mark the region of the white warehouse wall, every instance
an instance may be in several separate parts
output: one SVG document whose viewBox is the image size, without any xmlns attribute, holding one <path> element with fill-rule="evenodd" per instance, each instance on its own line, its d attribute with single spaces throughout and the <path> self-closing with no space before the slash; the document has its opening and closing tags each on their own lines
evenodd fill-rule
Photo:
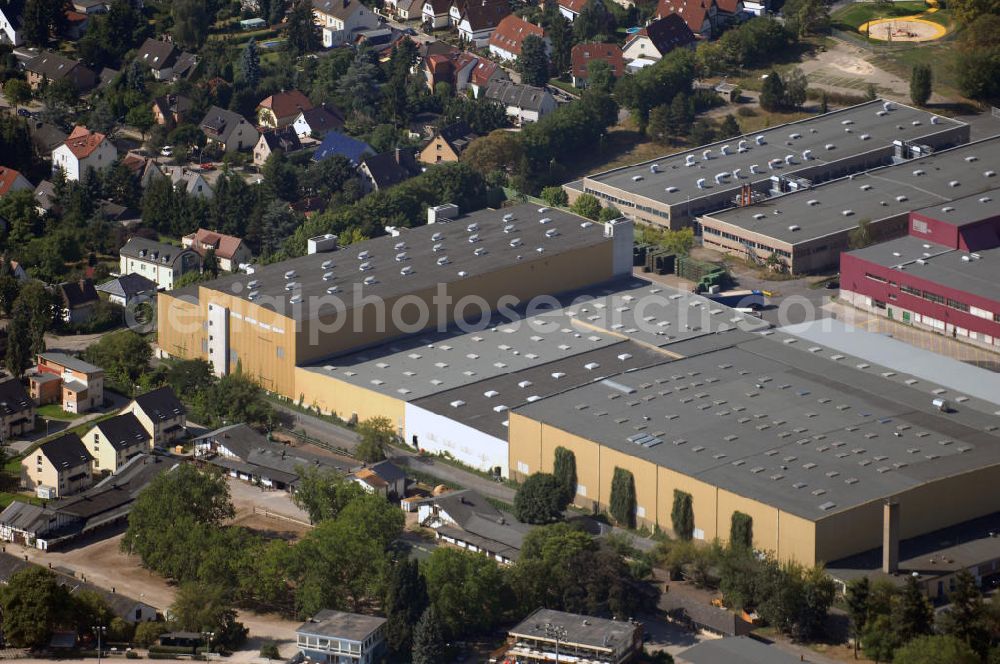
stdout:
<svg viewBox="0 0 1000 664">
<path fill-rule="evenodd" d="M 508 477 L 508 442 L 495 437 L 446 417 L 408 403 L 405 406 L 405 443 L 413 445 L 413 435 L 417 436 L 418 447 L 432 453 L 448 453 L 458 461 L 475 468 L 488 472 L 493 468 L 499 466 L 503 477 Z"/>
</svg>

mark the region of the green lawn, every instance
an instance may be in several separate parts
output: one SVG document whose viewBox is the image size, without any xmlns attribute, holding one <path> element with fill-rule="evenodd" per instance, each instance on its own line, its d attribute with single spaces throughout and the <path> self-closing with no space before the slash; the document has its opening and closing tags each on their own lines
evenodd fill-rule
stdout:
<svg viewBox="0 0 1000 664">
<path fill-rule="evenodd" d="M 0 509 L 5 508 L 15 501 L 38 505 L 41 505 L 43 501 L 35 496 L 21 493 L 4 492 L 0 492 Z"/>
<path fill-rule="evenodd" d="M 929 8 L 924 2 L 898 2 L 894 3 L 854 3 L 831 14 L 832 27 L 847 31 L 857 31 L 858 27 L 865 23 L 874 19 L 912 15 L 924 12 Z"/>
<path fill-rule="evenodd" d="M 48 404 L 38 408 L 36 412 L 38 416 L 48 419 L 69 420 L 75 419 L 79 415 L 65 411 L 57 404 Z"/>
</svg>

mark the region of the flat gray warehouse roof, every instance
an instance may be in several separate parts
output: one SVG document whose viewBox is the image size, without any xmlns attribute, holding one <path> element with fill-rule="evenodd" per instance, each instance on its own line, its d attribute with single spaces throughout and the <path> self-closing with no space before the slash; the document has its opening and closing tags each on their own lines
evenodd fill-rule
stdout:
<svg viewBox="0 0 1000 664">
<path fill-rule="evenodd" d="M 260 304 L 298 319 L 308 319 L 324 313 L 331 315 L 335 312 L 332 304 L 308 306 L 312 297 L 340 298 L 349 306 L 356 287 L 364 297 L 391 298 L 495 271 L 515 264 L 549 257 L 554 254 L 611 241 L 604 234 L 603 225 L 564 211 L 523 204 L 498 210 L 481 210 L 456 218 L 401 231 L 398 237 L 383 236 L 328 252 L 309 255 L 255 268 L 253 275 L 233 274 L 199 285 L 205 288 L 248 297 L 252 292 Z M 289 297 L 301 294 L 302 304 L 294 306 L 289 304 Z M 197 294 L 197 289 L 179 289 L 176 294 Z M 332 294 L 327 290 L 334 287 L 340 290 Z"/>
<path fill-rule="evenodd" d="M 937 205 L 943 207 L 958 197 L 976 196 L 998 185 L 996 174 L 1000 169 L 1000 136 L 935 153 L 927 157 L 913 159 L 821 185 L 814 188 L 777 196 L 747 207 L 733 208 L 704 216 L 701 223 L 707 225 L 727 224 L 793 244 L 809 241 L 854 228 L 862 218 L 874 221 Z"/>
<path fill-rule="evenodd" d="M 497 316 L 483 329 L 465 332 L 455 328 L 443 333 L 427 333 L 404 338 L 366 350 L 333 358 L 311 365 L 308 369 L 403 400 L 411 401 L 497 376 L 521 371 L 588 352 L 630 339 L 646 345 L 667 348 L 672 344 L 691 340 L 742 327 L 757 329 L 767 324 L 696 295 L 629 278 L 549 300 L 553 309 L 514 321 Z"/>
<path fill-rule="evenodd" d="M 994 417 L 964 404 L 949 415 L 935 410 L 924 385 L 817 346 L 808 348 L 795 338 L 771 331 L 739 345 L 679 360 L 576 389 L 515 409 L 517 413 L 812 521 L 928 482 L 1000 463 L 1000 439 Z"/>
<path fill-rule="evenodd" d="M 852 256 L 956 290 L 973 294 L 1000 303 L 1000 248 L 976 251 L 972 254 L 927 242 L 913 236 L 906 236 L 851 252 Z"/>
<path fill-rule="evenodd" d="M 930 136 L 964 126 L 963 122 L 937 116 L 932 113 L 892 102 L 890 111 L 884 111 L 883 101 L 877 100 L 855 106 L 708 145 L 630 166 L 588 176 L 585 180 L 613 187 L 666 204 L 675 205 L 728 188 L 737 191 L 740 185 L 765 181 L 773 174 L 789 175 L 877 150 L 891 148 L 894 140 L 918 143 Z M 741 178 L 729 178 L 718 186 L 714 179 L 717 173 L 731 173 L 739 168 Z M 773 159 L 783 162 L 777 170 L 770 170 L 768 165 Z M 696 184 L 703 177 L 711 188 L 701 189 Z M 810 151 L 812 159 L 807 161 L 803 157 L 804 151 Z M 794 155 L 793 163 L 785 164 L 787 155 Z M 759 168 L 759 175 L 751 174 L 753 164 Z M 756 136 L 762 136 L 765 143 L 758 145 Z M 705 150 L 710 150 L 710 159 L 704 159 Z M 659 172 L 650 172 L 655 163 Z M 723 154 L 722 147 L 728 147 L 727 154 Z"/>
<path fill-rule="evenodd" d="M 519 371 L 498 376 L 433 395 L 416 401 L 415 405 L 484 432 L 507 441 L 508 410 L 582 385 L 642 368 L 671 361 L 671 357 L 631 341 L 623 341 L 619 343 Z"/>
<path fill-rule="evenodd" d="M 915 213 L 959 227 L 980 222 L 991 218 L 1000 217 L 1000 188 L 994 188 L 984 192 L 977 193 L 954 200 L 944 205 L 933 205 L 926 208 L 914 210 Z"/>
</svg>

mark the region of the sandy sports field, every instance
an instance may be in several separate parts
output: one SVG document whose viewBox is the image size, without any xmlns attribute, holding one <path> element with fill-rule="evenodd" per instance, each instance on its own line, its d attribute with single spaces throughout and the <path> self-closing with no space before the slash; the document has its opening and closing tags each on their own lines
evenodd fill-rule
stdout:
<svg viewBox="0 0 1000 664">
<path fill-rule="evenodd" d="M 927 20 L 913 17 L 905 18 L 891 18 L 875 20 L 861 26 L 858 31 L 872 39 L 883 41 L 902 42 L 919 42 L 936 40 L 945 35 L 948 30 L 943 26 Z"/>
</svg>

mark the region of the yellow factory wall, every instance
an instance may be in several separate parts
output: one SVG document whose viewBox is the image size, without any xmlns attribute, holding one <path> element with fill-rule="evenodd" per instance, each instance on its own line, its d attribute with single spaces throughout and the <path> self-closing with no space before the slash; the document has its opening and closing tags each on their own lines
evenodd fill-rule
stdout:
<svg viewBox="0 0 1000 664">
<path fill-rule="evenodd" d="M 600 473 L 602 449 L 600 445 L 553 427 L 541 424 L 540 429 L 545 432 L 541 434 L 541 460 L 536 466 L 541 472 L 552 472 L 554 468 L 555 449 L 560 446 L 572 451 L 576 459 L 578 492 L 573 503 L 583 507 L 589 507 L 601 502 L 607 502 L 607 497 L 602 491 L 602 485 Z M 537 472 L 533 468 L 530 472 Z"/>
<path fill-rule="evenodd" d="M 723 532 L 719 533 L 718 515 L 717 488 L 692 477 L 658 465 L 659 505 L 660 528 L 673 534 L 672 514 L 675 489 L 691 494 L 696 534 L 702 535 L 698 539 L 710 541 L 717 537 L 728 537 L 728 528 Z"/>
<path fill-rule="evenodd" d="M 619 467 L 632 473 L 634 479 L 637 511 L 636 518 L 637 526 L 646 526 L 651 527 L 657 524 L 664 527 L 662 515 L 657 521 L 658 499 L 657 464 L 632 456 L 607 447 L 601 447 L 599 464 L 600 468 L 600 497 L 603 507 L 610 503 L 611 489 L 615 468 Z"/>
<path fill-rule="evenodd" d="M 444 310 L 444 317 L 449 323 L 455 320 L 455 304 L 468 296 L 484 299 L 494 310 L 502 297 L 513 296 L 525 301 L 540 293 L 553 294 L 580 289 L 612 278 L 612 241 L 605 242 L 567 252 L 519 262 L 506 268 L 456 281 L 448 285 L 447 293 L 452 303 Z M 323 328 L 335 329 L 334 315 L 305 323 L 297 342 L 297 356 L 299 364 L 313 363 L 336 354 L 375 345 L 413 331 L 404 332 L 392 326 L 391 312 L 401 297 L 385 299 L 385 322 L 380 326 L 376 308 L 371 305 L 362 307 L 360 312 L 352 309 L 343 313 L 343 324 L 334 332 L 324 332 Z M 399 309 L 406 324 L 414 324 L 417 319 L 416 300 L 431 303 L 438 290 L 434 287 L 403 296 Z M 469 303 L 464 312 L 465 318 L 477 321 L 480 315 L 478 306 Z M 426 328 L 437 326 L 439 317 L 437 307 L 431 304 Z M 525 247 L 525 255 L 534 254 L 533 250 Z M 354 321 L 360 315 L 360 324 Z"/>
<path fill-rule="evenodd" d="M 171 356 L 185 359 L 204 358 L 205 354 L 202 350 L 202 342 L 208 338 L 203 326 L 204 317 L 199 303 L 186 301 L 166 293 L 158 293 L 157 298 L 157 343 L 160 348 Z"/>
<path fill-rule="evenodd" d="M 389 417 L 400 430 L 404 426 L 405 402 L 399 399 L 343 381 L 335 377 L 296 367 L 296 401 L 302 400 L 302 404 L 308 407 L 318 407 L 323 413 L 332 413 L 343 419 L 348 420 L 355 414 L 359 421 L 378 416 Z"/>
<path fill-rule="evenodd" d="M 201 288 L 199 298 L 206 318 L 209 304 L 229 308 L 229 349 L 236 352 L 242 372 L 253 377 L 267 390 L 294 398 L 296 353 L 295 343 L 296 335 L 295 321 L 259 305 L 229 294 Z M 247 322 L 248 317 L 257 323 Z M 234 371 L 235 367 L 231 365 L 230 370 Z"/>
</svg>

